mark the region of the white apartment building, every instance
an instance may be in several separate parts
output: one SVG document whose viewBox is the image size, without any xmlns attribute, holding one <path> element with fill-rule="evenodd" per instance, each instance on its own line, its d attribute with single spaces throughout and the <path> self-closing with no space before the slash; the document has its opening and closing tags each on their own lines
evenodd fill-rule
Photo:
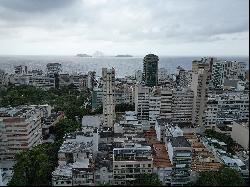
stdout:
<svg viewBox="0 0 250 187">
<path fill-rule="evenodd" d="M 172 100 L 173 90 L 171 88 L 167 87 L 163 87 L 161 90 L 161 99 L 160 114 L 160 118 L 167 119 L 171 119 L 172 115 Z"/>
<path fill-rule="evenodd" d="M 207 108 L 205 112 L 205 126 L 209 127 L 213 125 L 220 124 L 224 122 L 234 122 L 232 121 L 241 122 L 245 122 L 249 121 L 249 97 L 248 93 L 238 92 L 228 92 L 230 93 L 216 94 L 212 94 L 208 97 Z"/>
<path fill-rule="evenodd" d="M 191 86 L 192 76 L 192 71 L 183 69 L 183 68 L 179 66 L 178 68 L 177 66 L 177 72 L 178 70 L 176 80 L 177 86 L 181 87 L 182 88 L 186 88 Z"/>
<path fill-rule="evenodd" d="M 213 88 L 217 89 L 221 89 L 223 87 L 225 80 L 237 80 L 239 79 L 244 80 L 245 78 L 246 63 L 242 62 L 234 61 L 216 61 L 213 63 L 212 70 L 212 84 Z"/>
<path fill-rule="evenodd" d="M 55 79 L 54 75 L 50 75 L 48 76 L 44 75 L 28 74 L 12 74 L 14 75 L 9 75 L 9 78 L 8 83 L 11 83 L 15 85 L 15 86 L 24 85 L 30 85 L 47 90 L 55 87 Z"/>
<path fill-rule="evenodd" d="M 41 114 L 41 110 L 34 107 L 18 107 L 16 108 L 0 108 L 0 160 L 13 160 L 16 153 L 21 151 L 30 149 L 34 146 L 42 143 L 42 133 Z"/>
<path fill-rule="evenodd" d="M 186 139 L 184 136 L 179 136 L 175 137 L 169 137 L 166 142 L 166 145 L 170 161 L 173 166 L 172 168 L 171 179 L 171 186 L 181 186 L 185 185 L 189 183 L 191 179 L 190 177 L 191 173 L 192 151 L 192 149 L 191 145 Z"/>
<path fill-rule="evenodd" d="M 98 132 L 96 128 L 89 126 L 84 126 L 81 131 L 65 134 L 64 141 L 58 152 L 58 163 L 59 165 L 52 174 L 52 186 L 69 186 L 90 185 L 94 185 L 94 164 L 93 159 L 98 150 Z"/>
<path fill-rule="evenodd" d="M 184 125 L 191 125 L 192 121 L 192 113 L 193 105 L 194 95 L 192 90 L 188 88 L 183 88 L 181 89 L 175 89 L 173 90 L 172 105 L 172 123 L 180 125 L 180 126 Z"/>
<path fill-rule="evenodd" d="M 139 123 L 140 122 L 148 122 L 149 118 L 149 97 L 150 89 L 149 87 L 138 84 L 135 87 L 135 111 L 137 115 Z"/>
<path fill-rule="evenodd" d="M 203 123 L 204 112 L 206 108 L 207 97 L 209 86 L 209 81 L 211 77 L 211 67 L 214 61 L 214 58 L 203 58 L 200 60 L 194 60 L 192 63 L 192 77 L 191 88 L 194 94 L 194 100 L 192 118 L 192 123 L 196 125 L 200 125 L 200 127 Z"/>
<path fill-rule="evenodd" d="M 103 88 L 103 108 L 104 126 L 109 127 L 113 127 L 115 118 L 115 78 L 115 70 L 114 68 L 110 69 L 104 68 L 102 70 Z"/>
<path fill-rule="evenodd" d="M 150 146 L 143 146 L 139 144 L 135 144 L 134 147 L 114 148 L 113 151 L 113 185 L 133 185 L 135 180 L 141 175 L 139 174 L 148 173 L 152 173 L 153 171 L 153 159 Z"/>
<path fill-rule="evenodd" d="M 149 120 L 150 126 L 155 126 L 156 119 L 160 116 L 161 101 L 161 97 L 160 93 L 151 93 L 149 97 Z"/>
</svg>

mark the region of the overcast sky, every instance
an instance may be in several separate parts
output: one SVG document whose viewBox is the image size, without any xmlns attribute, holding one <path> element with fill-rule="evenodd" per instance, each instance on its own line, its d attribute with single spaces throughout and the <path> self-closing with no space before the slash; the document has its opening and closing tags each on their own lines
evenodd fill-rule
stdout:
<svg viewBox="0 0 250 187">
<path fill-rule="evenodd" d="M 142 55 L 151 52 L 160 55 L 241 55 L 248 55 L 249 47 L 249 0 L 0 0 L 0 54 L 27 55 L 41 55 L 45 54 L 58 55 L 74 55 L 77 53 L 85 53 L 92 54 L 97 50 L 109 55 L 123 54 Z"/>
</svg>

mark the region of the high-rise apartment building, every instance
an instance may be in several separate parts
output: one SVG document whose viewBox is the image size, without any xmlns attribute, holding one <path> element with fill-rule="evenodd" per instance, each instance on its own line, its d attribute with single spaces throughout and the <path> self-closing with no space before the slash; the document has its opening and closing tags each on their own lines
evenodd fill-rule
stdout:
<svg viewBox="0 0 250 187">
<path fill-rule="evenodd" d="M 154 128 L 156 120 L 160 115 L 161 98 L 161 96 L 160 92 L 161 92 L 160 88 L 157 88 L 153 91 L 152 92 L 149 97 L 149 122 L 150 126 L 153 126 Z"/>
<path fill-rule="evenodd" d="M 192 71 L 183 69 L 183 68 L 179 66 L 178 68 L 177 66 L 178 73 L 176 79 L 176 83 L 178 87 L 180 87 L 184 88 L 189 87 L 191 86 L 192 76 Z"/>
<path fill-rule="evenodd" d="M 222 89 L 224 84 L 225 80 L 244 80 L 245 78 L 246 63 L 242 62 L 234 61 L 217 61 L 213 63 L 212 70 L 212 79 L 211 81 L 213 90 L 214 89 Z"/>
<path fill-rule="evenodd" d="M 163 87 L 161 90 L 161 99 L 160 114 L 160 118 L 165 119 L 171 119 L 172 115 L 172 98 L 173 92 L 172 88 L 168 87 Z"/>
<path fill-rule="evenodd" d="M 16 153 L 18 153 L 21 151 L 30 149 L 34 146 L 42 143 L 42 133 L 41 114 L 41 110 L 35 107 L 19 107 L 15 108 L 0 108 L 0 160 L 13 160 Z"/>
<path fill-rule="evenodd" d="M 157 85 L 158 83 L 158 63 L 159 59 L 158 56 L 157 56 L 153 54 L 149 54 L 145 56 L 143 60 L 143 79 L 145 82 L 146 86 L 152 87 Z"/>
<path fill-rule="evenodd" d="M 203 58 L 200 60 L 194 60 L 192 63 L 192 77 L 191 88 L 194 94 L 193 110 L 192 119 L 192 123 L 196 125 L 202 125 L 204 112 L 206 108 L 206 105 L 208 93 L 212 70 L 212 65 L 214 61 L 214 58 Z"/>
<path fill-rule="evenodd" d="M 191 125 L 192 123 L 192 112 L 194 95 L 192 90 L 188 88 L 185 88 L 179 89 L 178 88 L 173 90 L 172 107 L 172 122 L 173 124 L 177 124 L 180 126 Z"/>
<path fill-rule="evenodd" d="M 238 92 L 228 92 L 230 93 L 215 94 L 211 94 L 208 98 L 207 107 L 205 113 L 205 126 L 208 127 L 219 124 L 237 122 L 247 122 L 249 119 L 249 97 L 248 93 Z"/>
<path fill-rule="evenodd" d="M 114 68 L 110 69 L 104 68 L 102 70 L 103 88 L 103 111 L 104 123 L 103 121 L 104 126 L 109 127 L 113 127 L 115 118 L 115 78 L 115 70 Z"/>
<path fill-rule="evenodd" d="M 149 87 L 138 84 L 135 87 L 135 111 L 137 115 L 138 119 L 140 122 L 144 121 L 148 121 L 149 119 L 149 97 L 150 89 Z"/>
</svg>

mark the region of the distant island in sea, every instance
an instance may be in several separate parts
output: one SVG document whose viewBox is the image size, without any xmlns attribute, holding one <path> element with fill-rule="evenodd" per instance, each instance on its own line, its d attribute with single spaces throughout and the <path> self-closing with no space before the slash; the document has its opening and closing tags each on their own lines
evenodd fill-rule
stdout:
<svg viewBox="0 0 250 187">
<path fill-rule="evenodd" d="M 91 55 L 83 54 L 78 54 L 75 56 L 80 57 L 93 57 Z"/>
<path fill-rule="evenodd" d="M 134 57 L 131 55 L 125 54 L 127 55 L 117 55 L 114 57 Z"/>
</svg>

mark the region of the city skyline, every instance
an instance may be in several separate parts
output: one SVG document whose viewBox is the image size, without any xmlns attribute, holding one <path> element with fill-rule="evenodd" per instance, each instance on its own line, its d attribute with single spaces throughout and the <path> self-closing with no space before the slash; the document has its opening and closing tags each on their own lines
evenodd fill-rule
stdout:
<svg viewBox="0 0 250 187">
<path fill-rule="evenodd" d="M 143 1 L 114 1 L 110 0 L 94 1 L 76 0 L 70 1 L 60 0 L 48 1 L 34 1 L 26 0 L 12 1 L 0 0 L 0 44 L 0 55 L 74 55 L 78 53 L 83 53 L 92 54 L 96 51 L 101 51 L 106 55 L 129 54 L 136 56 L 143 56 L 147 53 L 152 53 L 162 56 L 228 56 L 248 56 L 249 46 L 249 3 L 247 0 L 237 1 L 233 0 L 227 1 L 198 1 L 194 0 L 188 1 L 153 1 L 149 0 Z"/>
</svg>

